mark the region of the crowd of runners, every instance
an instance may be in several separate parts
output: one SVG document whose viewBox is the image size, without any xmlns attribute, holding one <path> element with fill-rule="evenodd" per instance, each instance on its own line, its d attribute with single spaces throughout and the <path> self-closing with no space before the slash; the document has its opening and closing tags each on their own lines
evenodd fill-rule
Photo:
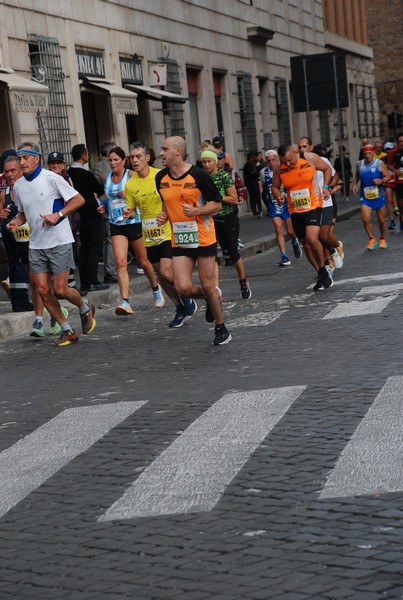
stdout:
<svg viewBox="0 0 403 600">
<path fill-rule="evenodd" d="M 206 321 L 215 325 L 213 345 L 225 345 L 233 339 L 225 324 L 216 245 L 219 245 L 227 264 L 233 264 L 237 274 L 241 300 L 247 301 L 252 294 L 240 252 L 238 207 L 246 200 L 246 189 L 230 155 L 225 151 L 220 136 L 202 143 L 197 166 L 187 162 L 186 141 L 180 136 L 164 139 L 160 151 L 163 169 L 153 167 L 155 154 L 144 142 L 131 143 L 128 157 L 126 151 L 110 142 L 103 154 L 97 178 L 84 167 L 88 159 L 88 151 L 83 143 L 72 148 L 73 162 L 66 173 L 63 154 L 54 152 L 48 155 L 48 170 L 43 167 L 39 146 L 26 141 L 2 154 L 5 184 L 0 192 L 1 233 L 8 257 L 11 303 L 14 311 L 34 310 L 35 318 L 31 333 L 32 337 L 44 337 L 44 307 L 50 313 L 50 333 L 56 337 L 55 346 L 76 344 L 78 336 L 69 319 L 68 310 L 58 302 L 64 298 L 79 309 L 82 334 L 87 335 L 96 328 L 95 306 L 86 300 L 88 292 L 105 289 L 115 282 L 119 286 L 120 300 L 115 309 L 117 315 L 129 317 L 133 312 L 129 296 L 128 256 L 132 252 L 150 283 L 154 306 L 161 309 L 169 298 L 174 313 L 168 327 L 179 328 L 194 315 L 200 301 L 204 301 Z M 333 167 L 321 144 L 314 147 L 309 137 L 303 136 L 295 144 L 267 150 L 264 156 L 249 157 L 244 169 L 249 196 L 254 195 L 254 214 L 262 218 L 262 200 L 272 221 L 281 257 L 279 266 L 286 267 L 291 262 L 286 249 L 285 232 L 289 235 L 295 259 L 304 254 L 317 275 L 313 291 L 331 288 L 335 269 L 343 267 L 344 249 L 335 232 L 337 213 L 335 193 L 343 188 L 343 179 L 350 178 L 349 160 L 342 171 Z M 363 226 L 368 236 L 368 250 L 387 249 L 385 206 L 388 210 L 389 230 L 396 229 L 395 214 L 403 215 L 403 134 L 398 134 L 397 144 L 363 141 L 362 154 L 353 174 L 353 193 L 359 193 Z M 105 271 L 104 283 L 98 281 L 98 261 L 104 242 L 113 256 L 105 259 L 105 265 L 114 265 L 115 271 Z M 75 284 L 77 213 L 80 217 L 81 246 L 78 257 L 81 288 Z M 379 229 L 379 240 L 373 235 L 371 212 L 376 212 Z M 32 305 L 28 295 L 29 284 L 32 289 Z M 197 267 L 198 284 L 192 279 Z"/>
</svg>

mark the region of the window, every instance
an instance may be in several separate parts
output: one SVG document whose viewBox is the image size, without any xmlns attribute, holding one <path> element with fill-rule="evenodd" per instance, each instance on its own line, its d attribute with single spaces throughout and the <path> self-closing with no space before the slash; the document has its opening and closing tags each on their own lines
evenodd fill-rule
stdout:
<svg viewBox="0 0 403 600">
<path fill-rule="evenodd" d="M 376 93 L 376 89 L 372 86 L 356 85 L 356 105 L 358 122 L 359 136 L 362 139 L 368 137 L 376 137 L 379 135 L 378 126 L 378 114 Z"/>
<path fill-rule="evenodd" d="M 222 108 L 222 87 L 224 75 L 220 73 L 213 73 L 213 83 L 215 103 L 216 116 L 217 126 L 216 130 L 220 136 L 224 139 L 224 122 Z"/>
<path fill-rule="evenodd" d="M 244 152 L 256 151 L 258 147 L 255 120 L 253 100 L 252 81 L 251 75 L 246 73 L 237 73 L 237 82 L 239 103 L 241 123 L 242 132 L 243 148 Z"/>
<path fill-rule="evenodd" d="M 279 137 L 280 145 L 285 144 L 291 144 L 292 142 L 288 99 L 287 90 L 287 83 L 285 79 L 278 79 L 275 83 L 275 90 L 277 114 Z"/>
<path fill-rule="evenodd" d="M 45 111 L 38 111 L 38 126 L 41 150 L 44 155 L 52 151 L 62 152 L 68 159 L 71 149 L 71 139 L 64 80 L 65 76 L 62 66 L 59 41 L 55 38 L 31 33 L 28 37 L 32 77 L 36 81 L 45 85 L 49 88 L 49 109 Z"/>
<path fill-rule="evenodd" d="M 165 136 L 181 136 L 185 137 L 186 134 L 184 124 L 183 108 L 177 103 L 164 100 L 163 105 L 165 132 Z M 170 59 L 165 59 L 167 66 L 167 83 L 166 90 L 180 95 L 181 93 L 180 80 L 178 63 L 174 60 Z"/>
<path fill-rule="evenodd" d="M 198 109 L 198 89 L 199 71 L 194 69 L 186 69 L 187 77 L 190 115 L 192 132 L 191 133 L 191 148 L 193 155 L 194 162 L 198 159 L 199 153 L 200 135 L 200 131 Z"/>
</svg>

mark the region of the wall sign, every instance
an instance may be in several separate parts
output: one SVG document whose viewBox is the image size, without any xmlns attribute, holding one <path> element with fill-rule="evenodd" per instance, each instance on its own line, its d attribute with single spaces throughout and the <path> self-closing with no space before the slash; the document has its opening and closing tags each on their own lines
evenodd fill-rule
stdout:
<svg viewBox="0 0 403 600">
<path fill-rule="evenodd" d="M 153 63 L 149 65 L 149 76 L 150 86 L 165 86 L 167 81 L 167 63 Z"/>
<path fill-rule="evenodd" d="M 139 85 L 143 85 L 143 78 L 142 63 L 140 59 L 134 57 L 132 58 L 127 58 L 119 57 L 120 65 L 120 71 L 122 83 L 130 83 Z"/>
<path fill-rule="evenodd" d="M 105 76 L 105 69 L 103 56 L 103 52 L 81 50 L 76 48 L 77 67 L 79 76 L 88 76 L 104 78 Z"/>
<path fill-rule="evenodd" d="M 38 111 L 44 111 L 48 110 L 48 92 L 40 93 L 42 92 L 18 91 L 11 91 L 10 96 L 11 102 L 13 107 L 16 112 L 31 112 L 35 113 Z"/>
</svg>

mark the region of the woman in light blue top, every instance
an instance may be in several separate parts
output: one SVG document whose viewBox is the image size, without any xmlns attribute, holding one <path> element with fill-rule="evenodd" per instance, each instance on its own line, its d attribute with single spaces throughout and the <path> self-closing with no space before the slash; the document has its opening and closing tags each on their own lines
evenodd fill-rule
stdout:
<svg viewBox="0 0 403 600">
<path fill-rule="evenodd" d="M 125 184 L 135 172 L 125 169 L 124 161 L 126 157 L 123 148 L 115 147 L 108 152 L 108 158 L 111 169 L 106 178 L 104 186 L 105 196 L 98 210 L 102 213 L 107 209 L 110 222 L 112 246 L 116 263 L 119 288 L 121 296 L 121 301 L 115 309 L 115 314 L 127 316 L 134 313 L 129 302 L 129 276 L 127 266 L 127 257 L 130 243 L 138 262 L 150 282 L 153 292 L 155 307 L 161 307 L 164 303 L 164 299 L 158 285 L 153 267 L 148 260 L 142 237 L 142 228 L 139 211 L 133 219 L 123 218 L 122 210 L 127 207 L 125 197 Z"/>
</svg>

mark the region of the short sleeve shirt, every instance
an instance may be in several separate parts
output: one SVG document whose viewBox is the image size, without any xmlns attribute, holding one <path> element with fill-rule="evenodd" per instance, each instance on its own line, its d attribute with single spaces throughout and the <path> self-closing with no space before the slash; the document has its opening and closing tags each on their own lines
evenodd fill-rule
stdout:
<svg viewBox="0 0 403 600">
<path fill-rule="evenodd" d="M 151 247 L 171 239 L 171 229 L 169 221 L 162 227 L 159 227 L 156 222 L 156 216 L 162 212 L 162 200 L 156 186 L 156 176 L 159 170 L 151 166 L 147 177 L 140 177 L 136 172 L 127 183 L 125 188 L 127 207 L 134 209 L 138 209 L 142 223 L 143 240 L 146 247 Z"/>
<path fill-rule="evenodd" d="M 224 170 L 219 169 L 210 176 L 213 182 L 222 196 L 226 195 L 226 190 L 230 187 L 235 185 L 235 184 L 231 176 Z M 214 218 L 223 216 L 231 214 L 236 211 L 236 206 L 231 204 L 223 203 L 222 209 L 214 215 Z"/>
<path fill-rule="evenodd" d="M 31 231 L 29 243 L 29 247 L 33 249 L 47 249 L 74 242 L 73 236 L 68 218 L 62 218 L 53 226 L 43 225 L 44 221 L 40 215 L 50 214 L 62 210 L 66 202 L 79 193 L 62 177 L 53 172 L 42 169 L 38 176 L 31 181 L 22 177 L 16 181 L 14 188 L 15 200 L 19 211 L 24 213 Z"/>
<path fill-rule="evenodd" d="M 210 201 L 221 202 L 221 195 L 209 176 L 200 168 L 192 165 L 190 169 L 178 178 L 176 179 L 172 177 L 169 170 L 165 168 L 157 173 L 156 178 L 156 183 L 157 189 L 163 200 L 171 224 L 193 221 L 197 222 L 199 238 L 199 247 L 208 246 L 214 244 L 216 240 L 214 221 L 210 215 L 200 215 L 189 217 L 184 214 L 182 204 L 188 204 L 192 206 L 204 206 Z M 172 244 L 175 248 L 175 242 L 172 238 Z"/>
</svg>

